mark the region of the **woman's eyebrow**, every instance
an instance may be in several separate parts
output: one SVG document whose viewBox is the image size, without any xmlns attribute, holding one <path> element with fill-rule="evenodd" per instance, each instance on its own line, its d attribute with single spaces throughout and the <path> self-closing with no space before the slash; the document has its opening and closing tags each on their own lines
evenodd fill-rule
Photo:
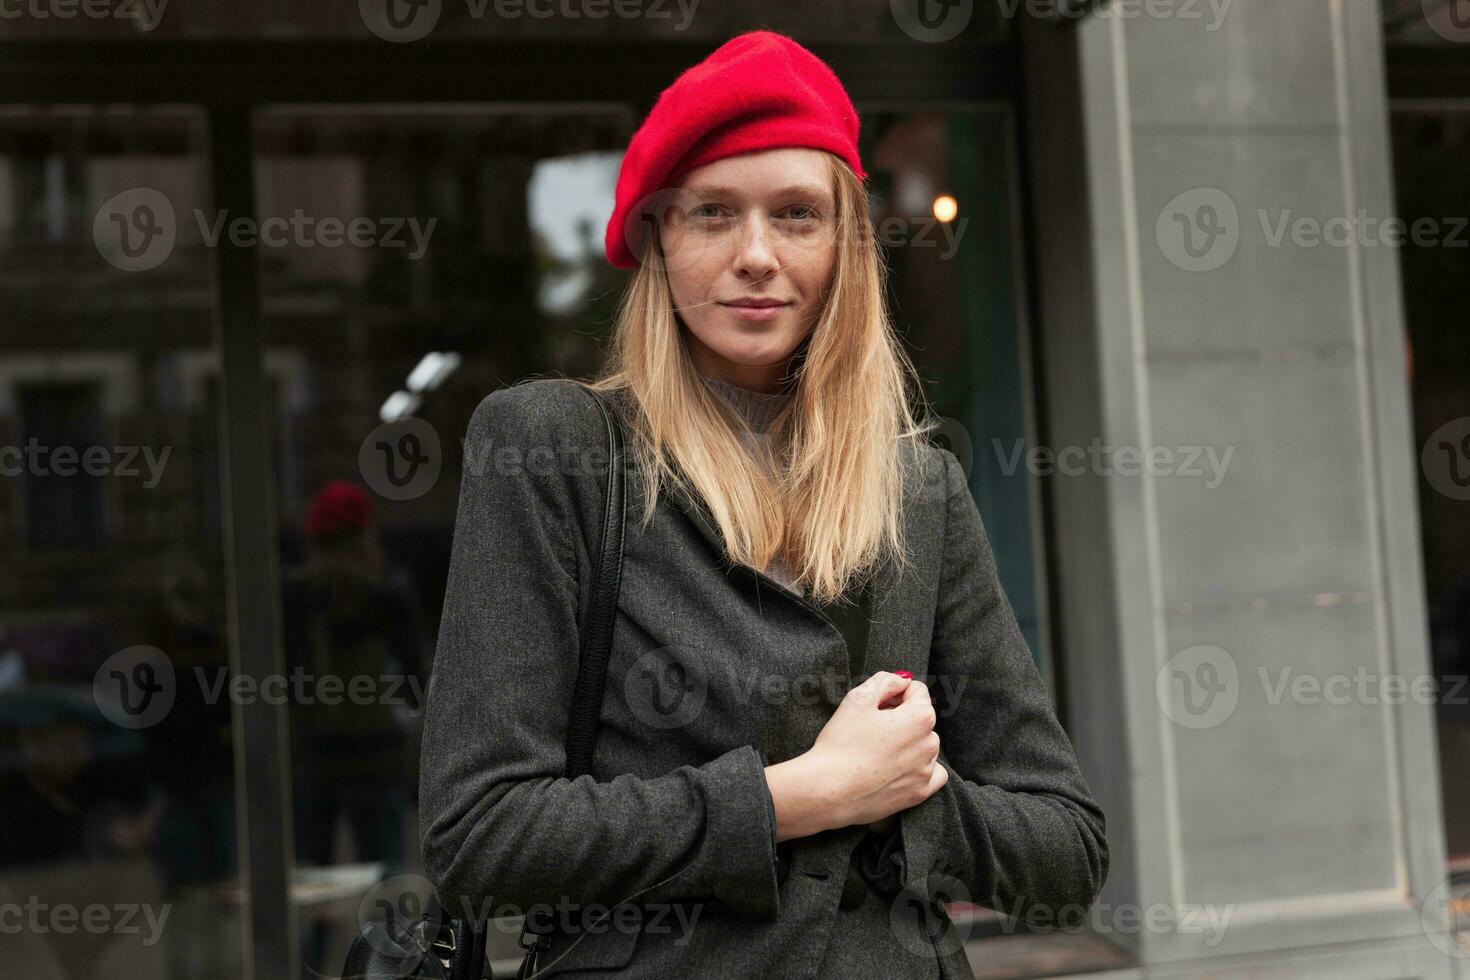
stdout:
<svg viewBox="0 0 1470 980">
<path fill-rule="evenodd" d="M 797 184 L 775 189 L 769 193 L 774 196 L 781 197 L 800 196 L 820 198 L 831 198 L 831 192 L 817 185 L 809 184 Z M 696 184 L 686 189 L 692 194 L 703 197 L 740 197 L 745 192 L 736 188 L 718 185 Z"/>
</svg>

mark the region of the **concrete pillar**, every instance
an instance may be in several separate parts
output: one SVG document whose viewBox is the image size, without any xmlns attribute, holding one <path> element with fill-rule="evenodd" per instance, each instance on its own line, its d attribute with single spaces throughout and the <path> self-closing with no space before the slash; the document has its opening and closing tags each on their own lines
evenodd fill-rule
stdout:
<svg viewBox="0 0 1470 980">
<path fill-rule="evenodd" d="M 1149 976 L 1452 977 L 1461 961 L 1445 952 L 1444 849 L 1431 708 L 1421 685 L 1429 673 L 1397 253 L 1380 242 L 1393 202 L 1378 5 L 1372 0 L 1112 1 L 1085 19 L 1059 24 L 1026 18 L 1022 33 L 1041 354 L 1050 449 L 1074 447 L 1069 470 L 1048 480 L 1059 566 L 1057 639 L 1074 742 L 1108 813 L 1113 870 L 1094 922 L 1113 940 L 1133 949 Z"/>
</svg>

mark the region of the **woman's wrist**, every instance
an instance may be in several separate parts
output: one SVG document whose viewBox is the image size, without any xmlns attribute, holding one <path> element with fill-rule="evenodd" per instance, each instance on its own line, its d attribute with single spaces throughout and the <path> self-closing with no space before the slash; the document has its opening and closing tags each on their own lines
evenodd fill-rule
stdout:
<svg viewBox="0 0 1470 980">
<path fill-rule="evenodd" d="M 899 818 L 899 814 L 895 813 L 887 816 L 877 821 L 868 824 L 869 829 L 876 833 L 885 834 L 894 829 L 898 822 Z"/>
<path fill-rule="evenodd" d="M 776 838 L 778 843 L 789 839 L 809 836 L 847 824 L 836 811 L 833 798 L 824 791 L 828 781 L 811 751 L 783 762 L 765 768 L 765 774 L 776 812 Z"/>
</svg>

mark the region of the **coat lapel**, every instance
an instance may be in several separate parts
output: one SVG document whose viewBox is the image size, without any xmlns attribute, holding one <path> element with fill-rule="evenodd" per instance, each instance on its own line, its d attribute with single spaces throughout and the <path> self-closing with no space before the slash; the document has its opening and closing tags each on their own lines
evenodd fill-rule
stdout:
<svg viewBox="0 0 1470 980">
<path fill-rule="evenodd" d="M 902 516 L 913 566 L 901 577 L 892 561 L 884 564 L 857 593 L 856 598 L 829 604 L 808 600 L 836 624 L 848 645 L 850 674 L 855 684 L 878 670 L 910 669 L 916 677 L 926 672 L 928 644 L 915 649 L 916 627 L 931 618 L 942 515 L 934 511 L 932 481 L 911 479 Z M 668 489 L 668 500 L 685 514 L 727 564 L 732 563 L 716 526 L 703 501 L 676 485 Z M 783 598 L 807 609 L 807 603 L 782 589 Z M 912 473 L 912 447 L 904 464 Z"/>
</svg>

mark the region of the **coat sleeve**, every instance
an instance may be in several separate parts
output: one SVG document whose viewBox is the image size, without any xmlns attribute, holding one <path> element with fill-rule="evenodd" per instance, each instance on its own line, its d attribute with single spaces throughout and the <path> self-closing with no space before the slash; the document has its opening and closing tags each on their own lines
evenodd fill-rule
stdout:
<svg viewBox="0 0 1470 980">
<path fill-rule="evenodd" d="M 1084 782 L 1071 742 L 1057 720 L 1047 692 L 997 576 L 994 558 L 980 515 L 958 460 L 948 450 L 939 450 L 945 470 L 946 509 L 943 558 L 928 676 L 941 743 L 940 762 L 948 770 L 949 782 L 921 804 L 902 812 L 903 882 L 924 894 L 927 877 L 944 874 L 962 883 L 972 901 L 1021 918 L 1041 917 L 1054 924 L 1079 918 L 1095 900 L 1110 867 L 1104 815 Z"/>
<path fill-rule="evenodd" d="M 602 783 L 587 775 L 567 779 L 565 746 L 579 651 L 579 577 L 591 577 L 590 543 L 599 539 L 606 469 L 605 432 L 587 395 L 541 381 L 499 390 L 481 402 L 470 421 L 446 594 L 425 719 L 420 768 L 421 840 L 426 873 L 450 911 L 508 905 L 518 910 L 561 903 L 617 905 L 657 886 L 659 899 L 714 898 L 743 913 L 775 920 L 778 902 L 769 796 L 761 758 L 753 745 L 739 746 L 699 766 L 685 765 L 653 779 L 624 773 Z"/>
</svg>

